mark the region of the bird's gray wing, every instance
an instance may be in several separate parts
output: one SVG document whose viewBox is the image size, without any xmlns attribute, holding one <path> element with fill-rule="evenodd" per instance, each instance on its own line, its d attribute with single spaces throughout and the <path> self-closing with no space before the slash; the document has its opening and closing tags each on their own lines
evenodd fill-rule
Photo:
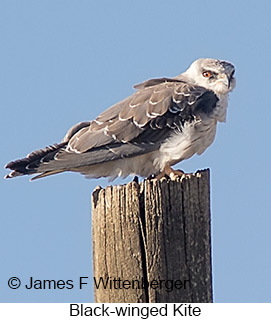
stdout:
<svg viewBox="0 0 271 323">
<path fill-rule="evenodd" d="M 146 152 L 153 150 L 158 146 L 168 133 L 172 131 L 175 127 L 181 127 L 185 121 L 191 118 L 200 111 L 207 114 L 213 109 L 218 99 L 213 92 L 201 87 L 192 85 L 175 79 L 170 79 L 164 78 L 162 79 L 150 80 L 144 83 L 140 90 L 124 100 L 112 106 L 90 123 L 89 127 L 84 127 L 75 133 L 69 140 L 67 150 L 79 153 L 84 153 L 96 148 L 116 146 L 122 146 L 128 143 L 132 144 L 136 143 L 139 144 L 144 143 Z M 130 145 L 126 145 L 131 155 L 133 152 Z M 136 151 L 139 151 L 137 146 Z"/>
</svg>

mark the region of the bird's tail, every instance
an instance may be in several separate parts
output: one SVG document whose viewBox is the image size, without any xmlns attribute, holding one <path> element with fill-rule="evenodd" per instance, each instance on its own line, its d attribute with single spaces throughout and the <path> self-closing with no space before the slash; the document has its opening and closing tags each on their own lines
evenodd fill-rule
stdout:
<svg viewBox="0 0 271 323">
<path fill-rule="evenodd" d="M 62 143 L 49 146 L 43 149 L 37 150 L 31 153 L 25 158 L 16 160 L 9 163 L 4 167 L 13 170 L 9 174 L 4 177 L 7 178 L 11 178 L 24 175 L 29 175 L 39 173 L 38 167 L 43 163 L 47 163 L 53 160 L 57 153 L 61 150 L 66 147 L 67 143 L 62 141 Z M 51 170 L 38 175 L 30 180 L 36 179 L 47 176 L 53 174 L 59 173 L 65 170 Z"/>
</svg>

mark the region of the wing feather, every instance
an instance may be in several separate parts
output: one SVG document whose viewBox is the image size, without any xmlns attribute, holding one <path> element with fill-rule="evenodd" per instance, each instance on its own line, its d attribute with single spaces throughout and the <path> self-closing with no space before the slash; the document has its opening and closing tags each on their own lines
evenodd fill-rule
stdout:
<svg viewBox="0 0 271 323">
<path fill-rule="evenodd" d="M 164 79 L 150 80 L 140 86 L 137 92 L 106 110 L 86 127 L 80 129 L 69 140 L 67 149 L 79 153 L 83 153 L 95 148 L 113 145 L 120 143 L 130 143 L 135 142 L 140 145 L 142 139 L 144 143 L 157 141 L 158 130 L 160 140 L 164 140 L 167 133 L 175 129 L 181 129 L 184 122 L 192 119 L 197 113 L 210 113 L 215 106 L 218 99 L 214 93 L 202 87 L 185 83 L 184 81 L 162 78 Z M 131 146 L 129 150 L 131 153 Z"/>
</svg>

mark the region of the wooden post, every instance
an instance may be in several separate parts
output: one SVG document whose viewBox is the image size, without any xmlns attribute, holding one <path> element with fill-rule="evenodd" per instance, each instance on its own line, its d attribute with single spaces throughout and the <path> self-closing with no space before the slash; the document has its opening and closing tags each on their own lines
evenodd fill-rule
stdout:
<svg viewBox="0 0 271 323">
<path fill-rule="evenodd" d="M 163 178 L 159 180 L 145 180 L 141 183 L 132 182 L 122 186 L 109 186 L 104 189 L 98 186 L 93 193 L 92 202 L 93 255 L 95 302 L 120 302 L 124 303 L 143 302 L 151 303 L 160 302 L 175 302 L 180 303 L 189 302 L 212 302 L 211 246 L 210 231 L 210 204 L 209 169 L 192 174 L 188 174 L 174 180 Z"/>
</svg>

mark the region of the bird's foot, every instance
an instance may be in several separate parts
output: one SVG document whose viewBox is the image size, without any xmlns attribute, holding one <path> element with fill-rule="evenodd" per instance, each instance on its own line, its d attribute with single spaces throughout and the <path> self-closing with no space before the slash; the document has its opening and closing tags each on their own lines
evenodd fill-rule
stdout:
<svg viewBox="0 0 271 323">
<path fill-rule="evenodd" d="M 181 177 L 185 174 L 182 170 L 175 170 L 171 169 L 171 171 L 169 175 L 167 176 L 169 176 L 171 180 L 175 180 L 176 178 Z"/>
<path fill-rule="evenodd" d="M 181 170 L 175 170 L 170 167 L 171 166 L 166 166 L 163 171 L 155 176 L 156 177 L 154 178 L 159 180 L 164 177 L 167 176 L 172 180 L 174 180 L 179 177 L 182 177 L 185 173 Z"/>
</svg>

